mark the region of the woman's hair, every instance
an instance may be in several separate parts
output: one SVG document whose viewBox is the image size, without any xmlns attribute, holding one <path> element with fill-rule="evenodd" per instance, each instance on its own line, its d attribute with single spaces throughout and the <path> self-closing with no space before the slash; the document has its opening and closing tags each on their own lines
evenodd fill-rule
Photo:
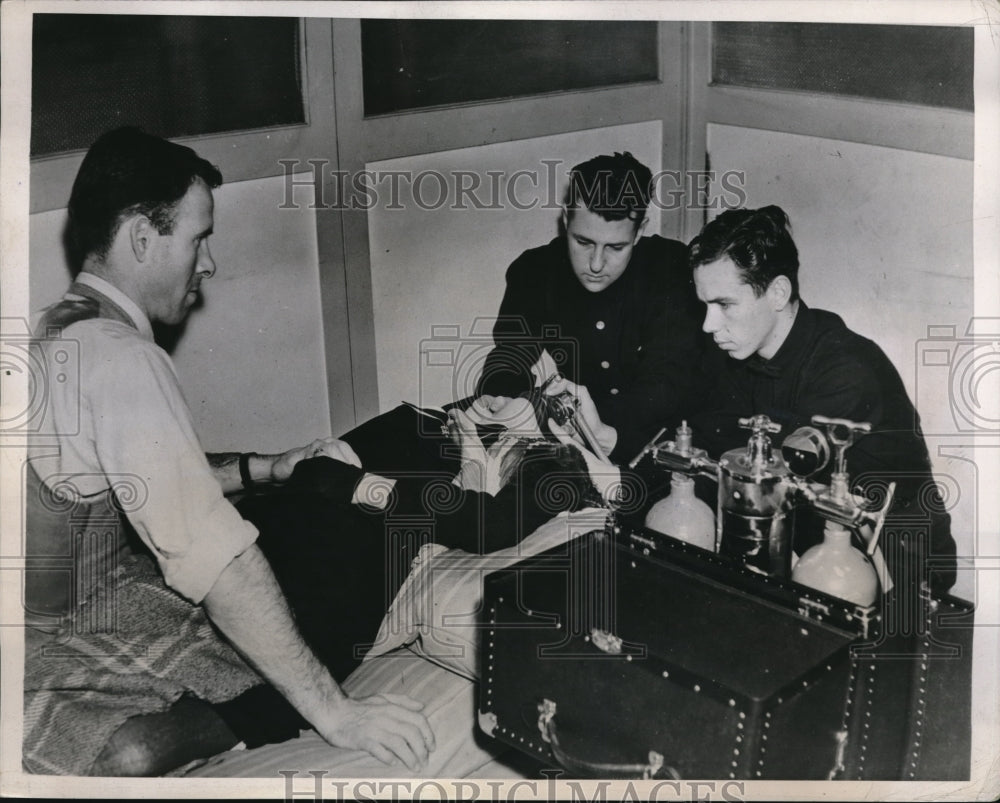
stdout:
<svg viewBox="0 0 1000 803">
<path fill-rule="evenodd" d="M 593 505 L 601 505 L 602 501 L 592 482 L 585 459 L 579 449 L 545 437 L 526 438 L 522 436 L 511 435 L 502 439 L 500 472 L 501 488 L 516 480 L 523 494 L 531 494 L 535 502 L 541 509 L 552 513 L 569 512 Z"/>
</svg>

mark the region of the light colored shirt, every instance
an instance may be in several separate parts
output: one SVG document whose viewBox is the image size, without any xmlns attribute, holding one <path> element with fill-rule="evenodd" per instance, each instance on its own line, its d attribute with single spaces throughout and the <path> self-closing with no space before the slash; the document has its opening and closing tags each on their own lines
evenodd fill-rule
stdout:
<svg viewBox="0 0 1000 803">
<path fill-rule="evenodd" d="M 45 341 L 42 348 L 49 380 L 48 431 L 58 433 L 58 456 L 37 463 L 41 480 L 51 487 L 68 479 L 85 500 L 115 489 L 129 522 L 154 555 L 169 586 L 193 602 L 200 603 L 228 564 L 257 540 L 257 532 L 225 498 L 201 448 L 170 357 L 154 343 L 150 322 L 135 303 L 111 284 L 91 274 L 81 273 L 77 280 L 102 294 L 125 312 L 135 326 L 102 317 L 83 320 L 67 325 L 59 339 Z"/>
</svg>

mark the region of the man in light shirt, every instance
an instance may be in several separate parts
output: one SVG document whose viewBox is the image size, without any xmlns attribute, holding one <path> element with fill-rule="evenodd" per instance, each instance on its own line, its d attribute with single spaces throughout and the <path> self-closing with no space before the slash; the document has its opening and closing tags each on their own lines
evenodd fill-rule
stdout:
<svg viewBox="0 0 1000 803">
<path fill-rule="evenodd" d="M 282 694 L 301 717 L 332 745 L 366 750 L 381 760 L 419 770 L 435 743 L 419 702 L 397 694 L 351 700 L 302 640 L 271 569 L 255 543 L 257 532 L 223 496 L 259 482 L 284 482 L 300 460 L 322 454 L 358 465 L 349 445 L 329 438 L 278 455 L 204 455 L 169 356 L 153 342 L 152 323 L 181 324 L 198 298 L 200 285 L 217 270 L 209 249 L 214 217 L 212 189 L 222 182 L 218 170 L 187 148 L 127 127 L 105 134 L 92 146 L 79 170 L 69 204 L 68 249 L 82 270 L 62 301 L 45 311 L 37 330 L 49 376 L 56 377 L 68 342 L 79 348 L 79 383 L 50 382 L 46 430 L 58 434 L 52 449 L 33 449 L 27 473 L 28 543 L 30 556 L 74 555 L 71 583 L 49 570 L 27 572 L 24 764 L 30 772 L 69 774 L 153 775 L 232 746 L 242 738 L 214 708 L 267 683 Z"/>
</svg>

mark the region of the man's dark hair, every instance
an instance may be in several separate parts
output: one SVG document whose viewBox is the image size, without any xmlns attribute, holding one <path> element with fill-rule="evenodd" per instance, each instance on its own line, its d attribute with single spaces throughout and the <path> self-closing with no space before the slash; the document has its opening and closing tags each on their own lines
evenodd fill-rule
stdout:
<svg viewBox="0 0 1000 803">
<path fill-rule="evenodd" d="M 91 254 L 100 259 L 106 257 L 119 225 L 125 217 L 138 213 L 147 216 L 161 234 L 169 234 L 172 230 L 177 206 L 195 180 L 200 177 L 211 189 L 222 184 L 222 176 L 218 169 L 189 148 L 146 133 L 134 127 L 124 127 L 105 133 L 91 146 L 76 176 L 68 206 L 69 218 L 66 240 L 71 263 L 78 269 Z"/>
<path fill-rule="evenodd" d="M 571 216 L 576 206 L 583 206 L 608 221 L 633 220 L 637 228 L 645 218 L 652 191 L 652 174 L 650 169 L 636 159 L 628 152 L 597 156 L 572 168 L 566 198 L 567 213 Z"/>
<path fill-rule="evenodd" d="M 780 207 L 772 205 L 758 209 L 738 209 L 725 211 L 705 226 L 688 247 L 689 267 L 693 270 L 698 267 L 727 257 L 741 270 L 745 282 L 750 285 L 757 297 L 762 296 L 776 276 L 786 276 L 792 285 L 791 301 L 798 301 L 799 293 L 797 273 L 799 266 L 798 251 L 792 238 L 788 216 Z"/>
</svg>

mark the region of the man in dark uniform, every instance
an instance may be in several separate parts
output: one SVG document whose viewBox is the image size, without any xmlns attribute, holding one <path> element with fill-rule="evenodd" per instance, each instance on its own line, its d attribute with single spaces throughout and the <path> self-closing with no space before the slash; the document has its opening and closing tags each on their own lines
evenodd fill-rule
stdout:
<svg viewBox="0 0 1000 803">
<path fill-rule="evenodd" d="M 643 237 L 652 187 L 651 171 L 628 153 L 610 156 L 599 156 L 572 168 L 562 220 L 563 233 L 544 246 L 525 251 L 506 271 L 507 286 L 493 334 L 496 346 L 486 361 L 476 394 L 516 396 L 531 388 L 535 381 L 530 370 L 544 347 L 564 377 L 588 388 L 604 422 L 610 426 L 603 447 L 615 462 L 628 461 L 661 426 L 674 426 L 676 416 L 690 404 L 693 372 L 699 361 L 698 306 L 685 264 L 684 245 L 658 236 Z"/>
<path fill-rule="evenodd" d="M 782 426 L 782 438 L 817 415 L 871 423 L 872 432 L 859 438 L 845 453 L 852 485 L 877 497 L 892 480 L 897 483 L 895 498 L 880 541 L 896 585 L 914 586 L 927 580 L 935 591 L 945 591 L 955 583 L 955 544 L 950 533 L 950 520 L 933 477 L 930 460 L 917 415 L 895 367 L 875 343 L 849 330 L 837 314 L 809 307 L 799 297 L 797 275 L 799 260 L 785 212 L 775 205 L 756 210 L 729 210 L 708 224 L 690 245 L 689 258 L 698 297 L 706 306 L 703 330 L 711 335 L 719 349 L 705 355 L 703 397 L 710 407 L 691 418 L 698 444 L 714 456 L 747 443 L 748 433 L 737 425 L 738 418 L 763 413 Z M 796 527 L 795 550 L 800 554 L 819 539 L 817 527 Z"/>
</svg>

